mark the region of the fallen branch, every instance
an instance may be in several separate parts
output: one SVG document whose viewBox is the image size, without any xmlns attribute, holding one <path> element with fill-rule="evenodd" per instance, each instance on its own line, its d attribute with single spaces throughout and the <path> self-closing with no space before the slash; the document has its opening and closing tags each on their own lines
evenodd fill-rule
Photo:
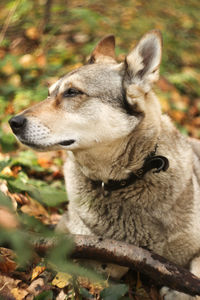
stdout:
<svg viewBox="0 0 200 300">
<path fill-rule="evenodd" d="M 155 280 L 158 285 L 164 285 L 176 290 L 192 295 L 200 295 L 200 279 L 195 276 L 187 270 L 175 264 L 160 256 L 145 249 L 132 245 L 126 243 L 108 239 L 104 240 L 98 237 L 82 235 L 74 235 L 75 248 L 71 256 L 73 258 L 80 259 L 95 259 L 95 260 L 109 263 L 113 263 L 121 266 L 125 266 L 142 273 Z M 54 242 L 44 240 L 37 243 L 34 246 L 37 252 L 44 254 L 56 243 Z"/>
</svg>

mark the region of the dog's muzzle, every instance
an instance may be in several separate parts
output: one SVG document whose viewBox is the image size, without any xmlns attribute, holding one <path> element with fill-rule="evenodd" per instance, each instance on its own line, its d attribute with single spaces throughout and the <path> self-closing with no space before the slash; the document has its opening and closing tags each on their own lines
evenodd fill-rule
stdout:
<svg viewBox="0 0 200 300">
<path fill-rule="evenodd" d="M 23 115 L 20 115 L 12 117 L 9 121 L 10 126 L 14 134 L 18 134 L 22 132 L 26 126 L 27 120 Z"/>
</svg>

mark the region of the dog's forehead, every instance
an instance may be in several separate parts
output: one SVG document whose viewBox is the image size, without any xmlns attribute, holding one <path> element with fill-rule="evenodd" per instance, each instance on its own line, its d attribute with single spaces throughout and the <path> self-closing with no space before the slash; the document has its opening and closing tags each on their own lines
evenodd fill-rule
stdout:
<svg viewBox="0 0 200 300">
<path fill-rule="evenodd" d="M 68 74 L 61 78 L 49 88 L 50 93 L 56 93 L 54 94 L 62 93 L 66 88 L 71 87 L 75 87 L 79 88 L 84 91 L 88 89 L 96 90 L 103 89 L 113 89 L 117 87 L 117 86 L 121 87 L 121 75 L 119 69 L 120 69 L 118 65 L 111 64 L 109 65 L 96 64 L 92 65 L 86 65 L 74 70 Z"/>
</svg>

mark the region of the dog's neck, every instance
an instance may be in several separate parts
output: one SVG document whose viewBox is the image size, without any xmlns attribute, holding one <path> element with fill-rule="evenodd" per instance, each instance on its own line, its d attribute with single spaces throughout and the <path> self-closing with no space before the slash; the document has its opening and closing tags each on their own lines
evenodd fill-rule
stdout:
<svg viewBox="0 0 200 300">
<path fill-rule="evenodd" d="M 90 149 L 84 150 L 80 150 L 74 153 L 74 156 L 79 166 L 81 171 L 84 175 L 92 180 L 100 180 L 106 183 L 109 179 L 115 180 L 119 180 L 127 178 L 131 172 L 134 172 L 141 168 L 143 164 L 145 159 L 149 154 L 150 152 L 154 150 L 157 141 L 156 137 L 149 141 L 145 140 L 144 137 L 138 138 L 134 135 L 130 135 L 126 137 L 106 144 L 99 144 L 94 147 Z"/>
</svg>

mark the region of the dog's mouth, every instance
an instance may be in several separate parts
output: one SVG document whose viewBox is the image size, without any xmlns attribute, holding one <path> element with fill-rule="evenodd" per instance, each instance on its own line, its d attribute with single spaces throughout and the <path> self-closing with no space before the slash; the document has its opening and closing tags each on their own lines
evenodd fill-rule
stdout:
<svg viewBox="0 0 200 300">
<path fill-rule="evenodd" d="M 20 140 L 21 142 L 27 146 L 31 147 L 32 148 L 39 149 L 43 149 L 47 148 L 54 147 L 57 145 L 64 146 L 68 146 L 73 144 L 74 142 L 75 144 L 75 140 L 71 139 L 72 140 L 65 140 L 55 144 L 43 145 L 33 143 L 22 140 Z"/>
<path fill-rule="evenodd" d="M 74 143 L 76 141 L 72 139 L 70 140 L 65 140 L 59 143 L 58 144 L 62 146 L 68 146 Z"/>
</svg>

